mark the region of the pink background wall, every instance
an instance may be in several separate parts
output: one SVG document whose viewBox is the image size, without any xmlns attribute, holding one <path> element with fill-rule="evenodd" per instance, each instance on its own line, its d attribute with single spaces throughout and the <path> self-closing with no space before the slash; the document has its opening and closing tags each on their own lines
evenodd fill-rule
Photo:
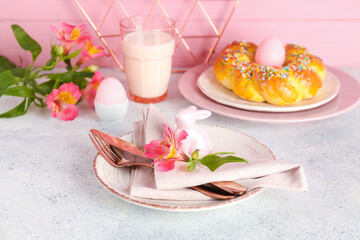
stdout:
<svg viewBox="0 0 360 240">
<path fill-rule="evenodd" d="M 360 0 L 301 0 L 296 1 L 282 0 L 241 0 L 219 44 L 216 53 L 228 42 L 232 40 L 242 40 L 251 41 L 257 44 L 263 39 L 269 36 L 279 37 L 284 43 L 290 42 L 304 45 L 313 53 L 322 57 L 327 65 L 339 67 L 360 67 Z M 30 54 L 23 51 L 18 45 L 10 28 L 11 24 L 17 24 L 23 27 L 42 47 L 43 51 L 36 64 L 44 64 L 49 58 L 50 41 L 57 43 L 55 35 L 51 32 L 49 25 L 57 26 L 60 22 L 65 22 L 75 25 L 87 22 L 72 0 L 14 0 L 10 1 L 0 1 L 0 42 L 0 54 L 19 64 L 21 60 L 23 65 L 28 65 L 31 60 Z M 177 22 L 177 27 L 181 27 L 194 0 L 162 0 L 165 8 Z M 184 30 L 184 35 L 207 34 L 214 34 L 203 14 L 197 6 L 195 12 L 190 18 L 190 22 Z M 217 27 L 222 27 L 224 17 L 233 3 L 232 1 L 206 1 L 202 2 Z M 78 0 L 83 4 L 94 22 L 98 23 L 104 15 L 111 0 Z M 124 16 L 117 4 L 110 12 L 101 30 L 103 34 L 118 33 L 118 22 Z M 120 0 L 131 15 L 140 14 L 146 14 L 153 0 Z M 180 43 L 174 59 L 174 66 L 189 67 L 196 64 Z M 187 41 L 199 56 L 206 56 L 208 49 L 214 40 L 193 39 Z M 90 63 L 106 67 L 112 67 L 116 66 L 112 58 L 101 58 Z M 108 39 L 110 45 L 117 55 L 121 58 L 118 38 Z M 97 44 L 101 44 L 92 29 L 88 26 L 87 30 L 93 35 Z M 153 14 L 161 13 L 156 5 Z"/>
</svg>

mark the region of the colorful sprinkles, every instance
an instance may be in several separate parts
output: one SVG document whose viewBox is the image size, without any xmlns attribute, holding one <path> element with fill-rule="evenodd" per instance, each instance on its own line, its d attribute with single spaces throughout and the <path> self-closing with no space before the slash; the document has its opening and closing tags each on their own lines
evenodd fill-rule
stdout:
<svg viewBox="0 0 360 240">
<path fill-rule="evenodd" d="M 290 71 L 287 71 L 279 67 L 272 67 L 263 65 L 259 65 L 259 66 L 256 70 L 257 73 L 260 73 L 261 77 L 262 82 L 263 81 L 270 78 L 276 77 L 284 79 L 288 78 L 289 74 Z"/>
<path fill-rule="evenodd" d="M 296 78 L 303 73 L 300 73 L 305 70 L 311 70 L 310 63 L 311 65 L 311 59 L 316 57 L 310 54 L 309 54 L 306 48 L 300 45 L 290 43 L 285 46 L 286 51 L 286 55 L 287 61 L 285 66 L 281 67 L 274 67 L 256 64 L 254 61 L 254 57 L 256 49 L 256 45 L 243 41 L 231 41 L 227 46 L 222 55 L 221 64 L 230 66 L 230 71 L 236 70 L 241 77 L 250 81 L 252 80 L 253 73 L 260 73 L 261 78 L 261 82 L 263 82 L 270 78 L 277 77 L 284 79 L 287 79 L 290 73 L 293 72 Z"/>
<path fill-rule="evenodd" d="M 236 68 L 240 65 L 247 64 L 252 60 L 253 60 L 254 56 L 250 56 L 249 46 L 250 47 L 256 48 L 256 46 L 251 44 L 244 41 L 233 41 L 229 43 L 224 52 L 221 61 L 222 65 L 227 65 L 228 63 L 231 67 Z"/>
</svg>

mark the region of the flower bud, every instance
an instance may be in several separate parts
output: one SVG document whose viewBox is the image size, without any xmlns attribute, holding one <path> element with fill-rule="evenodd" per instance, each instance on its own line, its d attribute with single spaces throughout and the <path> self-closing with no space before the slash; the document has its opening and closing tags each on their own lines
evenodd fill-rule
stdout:
<svg viewBox="0 0 360 240">
<path fill-rule="evenodd" d="M 199 158 L 199 149 L 197 149 L 192 153 L 191 157 L 194 161 L 195 160 Z"/>
<path fill-rule="evenodd" d="M 91 65 L 87 67 L 86 66 L 85 70 L 93 72 L 97 71 L 99 67 L 95 65 Z"/>
<path fill-rule="evenodd" d="M 63 54 L 64 50 L 62 46 L 60 45 L 59 45 L 55 47 L 54 50 L 57 56 L 59 56 Z"/>
</svg>

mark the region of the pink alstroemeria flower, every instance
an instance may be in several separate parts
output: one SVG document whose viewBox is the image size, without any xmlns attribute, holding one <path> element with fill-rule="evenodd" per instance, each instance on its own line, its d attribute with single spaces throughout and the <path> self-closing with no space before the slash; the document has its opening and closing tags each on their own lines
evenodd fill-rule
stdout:
<svg viewBox="0 0 360 240">
<path fill-rule="evenodd" d="M 94 108 L 94 101 L 96 94 L 98 88 L 100 84 L 103 80 L 103 76 L 101 72 L 97 71 L 96 71 L 91 80 L 84 89 L 81 90 L 81 92 L 82 96 L 86 99 L 90 106 Z"/>
<path fill-rule="evenodd" d="M 83 44 L 83 46 L 81 52 L 82 55 L 76 64 L 78 66 L 89 60 L 102 56 L 110 56 L 104 52 L 104 48 L 100 46 L 93 45 L 93 44 L 90 39 L 87 39 Z"/>
<path fill-rule="evenodd" d="M 91 39 L 87 32 L 83 32 L 86 26 L 85 24 L 80 25 L 76 26 L 70 25 L 66 23 L 61 23 L 58 28 L 51 26 L 50 26 L 53 32 L 54 31 L 57 35 L 58 39 L 63 43 L 64 53 L 62 54 L 66 55 L 69 53 L 73 46 L 80 44 L 86 41 L 87 40 Z"/>
<path fill-rule="evenodd" d="M 181 141 L 187 138 L 188 134 L 185 130 L 180 131 L 177 137 L 174 131 L 165 124 L 164 125 L 164 140 L 159 139 L 151 141 L 150 143 L 145 145 L 145 154 L 147 158 L 154 159 L 154 161 L 152 164 L 158 163 L 157 167 L 162 171 L 166 172 L 175 168 L 175 161 L 186 161 L 186 157 L 183 153 L 179 151 L 182 144 Z"/>
<path fill-rule="evenodd" d="M 81 96 L 78 86 L 71 82 L 69 83 L 65 83 L 61 85 L 58 89 L 53 89 L 52 93 L 47 96 L 46 102 L 47 106 L 51 111 L 52 117 L 57 117 L 61 120 L 67 121 L 75 119 L 78 115 L 78 109 L 76 105 L 75 105 Z"/>
</svg>

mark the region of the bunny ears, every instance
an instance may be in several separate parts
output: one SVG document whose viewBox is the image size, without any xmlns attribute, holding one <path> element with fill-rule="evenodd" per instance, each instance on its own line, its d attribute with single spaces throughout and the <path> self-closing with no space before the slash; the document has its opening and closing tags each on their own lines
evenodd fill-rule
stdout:
<svg viewBox="0 0 360 240">
<path fill-rule="evenodd" d="M 178 121 L 195 122 L 196 120 L 200 120 L 205 119 L 211 116 L 212 114 L 210 111 L 206 110 L 198 110 L 196 106 L 193 105 L 179 111 L 178 112 L 176 115 L 177 122 Z"/>
</svg>

